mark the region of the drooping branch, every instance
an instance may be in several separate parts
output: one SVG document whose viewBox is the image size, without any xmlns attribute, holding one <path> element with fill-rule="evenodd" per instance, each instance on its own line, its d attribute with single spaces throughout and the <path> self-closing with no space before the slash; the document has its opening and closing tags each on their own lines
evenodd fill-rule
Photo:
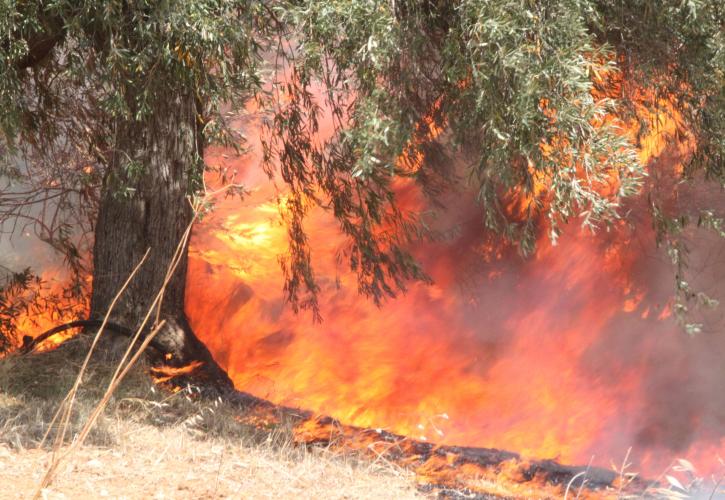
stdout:
<svg viewBox="0 0 725 500">
<path fill-rule="evenodd" d="M 24 70 L 35 66 L 45 60 L 50 54 L 65 38 L 65 31 L 61 26 L 59 29 L 56 25 L 54 31 L 48 32 L 41 32 L 36 34 L 26 41 L 29 48 L 27 54 L 15 62 L 15 67 L 19 70 Z"/>
</svg>

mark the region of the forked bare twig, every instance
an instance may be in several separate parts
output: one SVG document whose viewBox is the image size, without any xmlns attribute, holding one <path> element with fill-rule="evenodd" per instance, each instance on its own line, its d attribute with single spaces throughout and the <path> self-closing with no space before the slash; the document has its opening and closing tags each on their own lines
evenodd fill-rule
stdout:
<svg viewBox="0 0 725 500">
<path fill-rule="evenodd" d="M 74 383 L 69 392 L 61 403 L 58 410 L 53 418 L 49 427 L 41 442 L 42 447 L 54 423 L 62 412 L 59 425 L 60 429 L 53 446 L 52 460 L 40 485 L 33 498 L 38 498 L 41 492 L 50 482 L 59 464 L 62 457 L 57 456 L 63 444 L 72 412 L 74 401 L 93 352 L 101 336 L 113 310 L 117 302 L 149 255 L 150 249 L 147 249 L 143 257 L 135 267 L 127 279 L 114 297 L 105 316 L 102 324 L 95 336 Z"/>
<path fill-rule="evenodd" d="M 60 463 L 71 455 L 84 441 L 94 424 L 105 408 L 111 397 L 119 385 L 155 336 L 163 327 L 165 322 L 160 319 L 160 308 L 166 288 L 183 256 L 183 251 L 188 242 L 193 225 L 198 218 L 201 211 L 209 199 L 227 189 L 223 188 L 206 194 L 202 199 L 190 201 L 194 213 L 175 251 L 166 273 L 164 281 L 141 323 L 138 327 L 115 371 L 103 396 L 96 406 L 76 439 L 62 456 L 57 455 L 62 446 L 71 415 L 72 405 L 93 351 L 116 303 L 149 254 L 150 248 L 146 253 L 114 298 L 95 337 L 74 384 L 69 393 L 63 401 L 52 422 L 57 419 L 58 414 L 64 409 L 63 416 L 61 420 L 61 434 L 54 444 L 53 457 L 51 462 L 33 497 L 35 499 L 40 498 L 43 490 L 51 483 Z M 134 353 L 130 360 L 126 361 L 154 311 L 156 311 L 156 321 L 153 329 L 144 339 L 142 343 Z M 48 433 L 43 439 L 44 443 Z"/>
<path fill-rule="evenodd" d="M 61 432 L 56 438 L 54 445 L 53 454 L 62 446 L 75 397 L 92 354 L 102 334 L 111 314 L 117 302 L 149 255 L 150 249 L 147 249 L 146 253 L 135 267 L 127 279 L 114 297 L 104 318 L 102 324 L 97 331 L 88 353 L 85 358 L 74 384 L 66 397 L 62 402 L 42 440 L 40 446 L 42 447 L 52 428 L 52 424 L 56 421 L 62 410 L 64 409 L 60 424 Z"/>
</svg>

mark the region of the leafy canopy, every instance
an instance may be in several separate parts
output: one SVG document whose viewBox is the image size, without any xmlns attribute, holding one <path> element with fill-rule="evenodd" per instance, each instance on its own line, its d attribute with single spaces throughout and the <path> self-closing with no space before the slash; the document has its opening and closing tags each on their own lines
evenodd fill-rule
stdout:
<svg viewBox="0 0 725 500">
<path fill-rule="evenodd" d="M 411 176 L 434 196 L 459 173 L 458 164 L 481 201 L 485 224 L 518 243 L 525 254 L 533 250 L 538 223 L 546 216 L 551 236 L 556 239 L 561 223 L 580 215 L 583 224 L 591 227 L 617 219 L 621 199 L 640 190 L 644 173 L 631 144 L 605 115 L 633 113 L 634 104 L 625 89 L 609 98 L 594 98 L 595 82 L 605 74 L 623 73 L 630 88 L 652 88 L 690 105 L 692 126 L 700 146 L 688 171 L 704 170 L 722 183 L 724 61 L 723 8 L 719 2 L 620 2 L 573 0 L 542 2 L 467 0 L 455 1 L 305 1 L 277 5 L 278 16 L 292 34 L 278 49 L 292 67 L 279 79 L 286 98 L 271 127 L 270 158 L 279 158 L 285 179 L 294 193 L 289 202 L 292 251 L 286 263 L 289 297 L 296 299 L 301 290 L 315 290 L 302 221 L 310 204 L 330 203 L 344 230 L 351 238 L 350 264 L 358 271 L 362 292 L 376 297 L 391 293 L 398 277 L 418 273 L 404 252 L 407 221 L 395 203 L 394 179 Z M 502 194 L 512 192 L 529 200 L 523 218 L 512 218 L 502 203 Z M 323 108 L 334 117 L 334 137 L 321 145 L 314 140 Z M 537 185 L 546 185 L 547 198 L 536 197 Z M 617 190 L 606 189 L 614 178 Z M 424 157 L 424 161 L 400 161 Z"/>
<path fill-rule="evenodd" d="M 462 174 L 478 195 L 486 225 L 518 243 L 524 253 L 532 252 L 538 223 L 545 217 L 553 239 L 564 222 L 575 217 L 591 228 L 618 218 L 621 199 L 638 191 L 644 174 L 634 148 L 606 116 L 627 111 L 627 93 L 595 99 L 594 84 L 601 75 L 620 71 L 633 86 L 654 87 L 686 103 L 699 148 L 687 171 L 690 177 L 701 171 L 722 183 L 725 142 L 725 72 L 724 9 L 718 0 L 666 1 L 564 0 L 555 1 L 423 0 L 203 0 L 193 1 L 50 0 L 35 2 L 0 0 L 0 104 L 5 111 L 0 118 L 6 148 L 36 152 L 73 146 L 75 154 L 104 168 L 115 145 L 113 131 L 118 122 L 140 121 L 171 94 L 192 90 L 197 97 L 201 137 L 207 141 L 238 142 L 225 111 L 256 97 L 268 119 L 265 147 L 266 168 L 277 171 L 289 187 L 285 210 L 291 249 L 283 261 L 288 297 L 295 304 L 316 308 L 316 285 L 304 219 L 314 204 L 331 210 L 350 242 L 349 263 L 357 273 L 361 292 L 378 299 L 403 287 L 407 279 L 426 277 L 407 253 L 409 240 L 418 236 L 422 224 L 398 205 L 393 181 L 403 177 L 417 183 L 433 198 Z M 514 191 L 529 200 L 522 217 L 511 218 L 502 204 L 502 196 Z M 331 115 L 335 127 L 330 137 L 320 138 L 320 121 Z M 535 194 L 542 183 L 547 189 L 546 200 Z"/>
</svg>

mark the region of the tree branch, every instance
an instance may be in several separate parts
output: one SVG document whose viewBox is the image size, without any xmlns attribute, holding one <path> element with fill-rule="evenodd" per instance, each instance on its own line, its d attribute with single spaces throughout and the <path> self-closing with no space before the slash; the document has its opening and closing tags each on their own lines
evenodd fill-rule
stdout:
<svg viewBox="0 0 725 500">
<path fill-rule="evenodd" d="M 66 32 L 63 20 L 59 17 L 49 17 L 42 20 L 43 30 L 30 35 L 27 39 L 29 49 L 27 54 L 14 63 L 16 69 L 21 70 L 36 66 L 48 57 L 55 47 L 61 43 L 65 38 Z M 23 34 L 17 34 L 22 38 Z"/>
</svg>

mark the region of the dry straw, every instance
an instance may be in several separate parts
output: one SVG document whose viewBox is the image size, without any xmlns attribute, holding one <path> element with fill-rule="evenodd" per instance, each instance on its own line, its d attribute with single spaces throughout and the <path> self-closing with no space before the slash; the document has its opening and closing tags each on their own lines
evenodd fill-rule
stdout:
<svg viewBox="0 0 725 500">
<path fill-rule="evenodd" d="M 83 443 L 119 385 L 143 353 L 155 336 L 163 327 L 165 322 L 160 318 L 162 300 L 167 286 L 183 257 L 194 223 L 213 197 L 232 188 L 241 187 L 232 183 L 212 192 L 207 191 L 203 197 L 190 201 L 193 211 L 193 216 L 178 244 L 167 270 L 164 281 L 136 331 L 110 380 L 104 395 L 96 405 L 76 438 L 65 451 L 61 453 L 69 425 L 76 396 L 93 353 L 117 302 L 146 260 L 151 250 L 149 248 L 116 294 L 105 315 L 101 326 L 97 332 L 72 387 L 61 403 L 41 443 L 43 445 L 55 421 L 60 418 L 59 431 L 54 441 L 51 462 L 33 496 L 34 499 L 41 498 L 43 490 L 51 484 L 60 464 L 69 458 Z M 134 351 L 135 346 L 151 317 L 155 312 L 155 320 L 151 331 Z"/>
</svg>

